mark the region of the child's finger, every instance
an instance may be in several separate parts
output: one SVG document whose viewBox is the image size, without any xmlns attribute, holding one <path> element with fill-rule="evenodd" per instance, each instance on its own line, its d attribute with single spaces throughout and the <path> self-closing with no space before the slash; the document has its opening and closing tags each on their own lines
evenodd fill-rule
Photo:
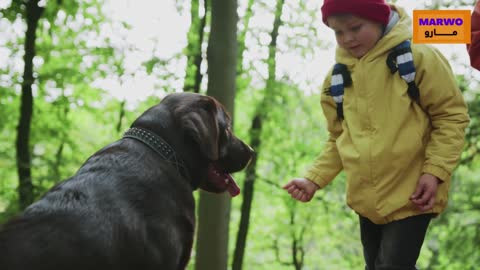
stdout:
<svg viewBox="0 0 480 270">
<path fill-rule="evenodd" d="M 413 200 L 416 204 L 422 206 L 428 203 L 432 196 L 432 193 L 425 189 L 424 189 L 421 194 L 418 198 Z"/>
<path fill-rule="evenodd" d="M 289 194 L 293 194 L 291 193 L 298 189 L 295 185 L 293 185 L 289 187 L 287 191 L 288 191 Z"/>
<path fill-rule="evenodd" d="M 410 199 L 414 200 L 418 200 L 423 195 L 424 191 L 424 185 L 422 184 L 418 184 L 416 189 L 414 193 L 411 195 Z"/>
<path fill-rule="evenodd" d="M 299 197 L 302 202 L 305 200 L 306 194 L 304 191 L 302 191 L 299 193 Z"/>
<path fill-rule="evenodd" d="M 423 205 L 419 207 L 421 211 L 426 211 L 432 209 L 435 203 L 435 196 L 432 196 L 425 205 Z"/>
<path fill-rule="evenodd" d="M 292 181 L 290 182 L 289 182 L 283 186 L 283 189 L 287 189 L 291 187 L 293 185 L 294 185 L 293 181 Z"/>
<path fill-rule="evenodd" d="M 299 192 L 297 196 L 297 198 L 298 200 L 303 202 L 304 200 L 305 192 L 302 191 L 304 190 L 299 190 Z"/>
<path fill-rule="evenodd" d="M 298 199 L 298 194 L 299 196 L 300 190 L 298 189 L 296 189 L 291 193 L 292 197 L 293 197 L 297 199 Z"/>
</svg>

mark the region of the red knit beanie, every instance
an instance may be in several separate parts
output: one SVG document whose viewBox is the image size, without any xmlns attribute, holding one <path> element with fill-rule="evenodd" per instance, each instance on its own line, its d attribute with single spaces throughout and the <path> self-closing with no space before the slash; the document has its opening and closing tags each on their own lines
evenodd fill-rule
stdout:
<svg viewBox="0 0 480 270">
<path fill-rule="evenodd" d="M 327 20 L 328 17 L 335 14 L 343 14 L 347 13 L 386 25 L 388 24 L 389 17 L 390 13 L 390 8 L 388 4 L 383 0 L 325 0 L 323 5 L 321 9 L 322 13 L 322 19 L 325 24 L 328 25 Z"/>
</svg>

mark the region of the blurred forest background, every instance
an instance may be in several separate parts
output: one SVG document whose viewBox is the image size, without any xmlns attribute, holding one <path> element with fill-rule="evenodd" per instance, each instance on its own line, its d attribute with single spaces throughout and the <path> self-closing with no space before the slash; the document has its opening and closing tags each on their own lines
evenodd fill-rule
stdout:
<svg viewBox="0 0 480 270">
<path fill-rule="evenodd" d="M 195 192 L 200 226 L 189 269 L 277 270 L 286 269 L 364 269 L 356 216 L 345 204 L 345 181 L 343 173 L 308 204 L 294 202 L 280 187 L 293 177 L 301 176 L 322 148 L 327 136 L 325 123 L 319 104 L 320 85 L 327 69 L 333 65 L 333 34 L 322 25 L 320 14 L 321 0 L 160 0 L 188 21 L 187 27 L 177 29 L 174 21 L 167 25 L 154 25 L 162 19 L 150 21 L 149 30 L 161 27 L 181 32 L 184 38 L 175 49 L 164 49 L 171 36 L 161 36 L 151 39 L 147 57 L 139 57 L 139 48 L 128 35 L 132 29 L 147 40 L 148 31 L 132 27 L 127 21 L 112 15 L 110 8 L 125 4 L 125 0 L 0 0 L 0 223 L 4 221 L 34 201 L 53 185 L 72 175 L 90 155 L 107 144 L 117 140 L 139 114 L 170 92 L 190 91 L 215 95 L 233 111 L 235 132 L 258 151 L 257 161 L 247 170 L 234 176 L 242 189 L 242 195 L 231 200 L 225 197 Z M 479 73 L 468 67 L 463 45 L 455 47 L 449 57 L 460 87 L 469 103 L 471 121 L 461 162 L 453 177 L 448 210 L 434 221 L 429 230 L 418 265 L 422 269 L 438 269 L 455 270 L 477 269 L 480 264 L 480 177 L 479 140 L 480 98 Z M 474 0 L 452 1 L 414 1 L 424 9 L 472 9 Z M 128 9 L 147 8 L 155 1 L 132 1 Z M 213 219 L 221 227 L 214 229 L 208 226 Z M 148 92 L 142 87 L 150 82 L 152 87 Z M 224 93 L 218 88 L 222 83 L 227 85 Z M 235 76 L 221 77 L 224 71 Z"/>
</svg>

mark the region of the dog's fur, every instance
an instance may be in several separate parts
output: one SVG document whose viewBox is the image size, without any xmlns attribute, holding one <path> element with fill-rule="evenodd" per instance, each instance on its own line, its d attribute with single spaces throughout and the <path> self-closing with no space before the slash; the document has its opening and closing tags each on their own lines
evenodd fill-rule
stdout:
<svg viewBox="0 0 480 270">
<path fill-rule="evenodd" d="M 184 162 L 188 177 L 181 173 L 173 163 L 164 159 L 150 147 L 135 139 L 125 137 L 103 148 L 88 159 L 75 175 L 54 187 L 17 217 L 4 224 L 0 232 L 0 270 L 53 269 L 155 269 L 170 270 L 185 269 L 189 259 L 194 235 L 195 220 L 193 190 L 196 186 L 207 191 L 218 193 L 224 192 L 228 187 L 224 180 L 212 179 L 212 164 L 226 173 L 238 171 L 245 167 L 252 157 L 253 151 L 231 133 L 230 118 L 221 104 L 213 98 L 197 94 L 177 93 L 165 97 L 162 102 L 146 111 L 131 126 L 141 128 L 158 135 L 171 146 L 178 158 Z"/>
</svg>

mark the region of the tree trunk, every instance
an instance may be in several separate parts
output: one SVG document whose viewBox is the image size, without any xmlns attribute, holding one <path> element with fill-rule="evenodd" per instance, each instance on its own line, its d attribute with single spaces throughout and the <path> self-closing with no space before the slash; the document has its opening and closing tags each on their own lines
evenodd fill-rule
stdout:
<svg viewBox="0 0 480 270">
<path fill-rule="evenodd" d="M 241 218 L 237 236 L 232 267 L 232 270 L 241 270 L 242 268 L 249 225 L 251 208 L 254 192 L 254 183 L 256 176 L 256 164 L 257 158 L 255 158 L 247 169 L 243 190 L 243 200 L 241 208 Z M 261 119 L 258 114 L 252 122 L 250 133 L 251 141 L 250 146 L 257 151 L 257 156 L 260 145 Z"/>
<path fill-rule="evenodd" d="M 119 105 L 120 105 L 119 114 L 118 123 L 117 121 L 116 129 L 117 133 L 120 133 L 122 130 L 122 123 L 125 116 L 125 113 L 126 99 L 123 99 Z"/>
<path fill-rule="evenodd" d="M 187 38 L 188 42 L 187 49 L 187 63 L 185 79 L 184 84 L 184 92 L 191 92 L 200 93 L 200 87 L 203 77 L 201 73 L 202 53 L 202 45 L 204 38 L 204 29 L 206 24 L 206 20 L 208 7 L 208 1 L 204 0 L 204 6 L 205 14 L 201 17 L 199 17 L 199 10 L 200 0 L 191 0 L 191 23 Z"/>
<path fill-rule="evenodd" d="M 61 103 L 64 107 L 62 111 L 59 115 L 60 120 L 62 121 L 62 126 L 66 129 L 64 130 L 58 130 L 58 135 L 57 135 L 60 140 L 60 144 L 56 152 L 55 156 L 55 160 L 52 166 L 53 175 L 54 182 L 57 183 L 62 180 L 60 169 L 62 165 L 63 156 L 63 152 L 67 139 L 67 133 L 65 130 L 69 130 L 68 116 L 70 109 L 70 104 L 68 99 L 65 94 L 65 90 L 62 90 L 62 103 Z"/>
<path fill-rule="evenodd" d="M 304 260 L 305 253 L 303 245 L 303 239 L 305 232 L 306 227 L 309 222 L 305 222 L 302 226 L 301 230 L 298 236 L 296 235 L 295 231 L 295 227 L 300 225 L 296 224 L 295 223 L 295 211 L 291 211 L 290 213 L 290 217 L 291 235 L 292 239 L 291 248 L 292 264 L 296 270 L 300 270 L 303 268 Z M 306 220 L 309 221 L 310 219 Z"/>
<path fill-rule="evenodd" d="M 254 1 L 255 0 L 248 0 L 247 6 L 244 18 L 243 19 L 243 29 L 239 32 L 238 43 L 238 51 L 237 56 L 238 54 L 237 67 L 237 78 L 244 72 L 243 65 L 243 54 L 245 50 L 246 46 L 245 41 L 247 32 L 248 32 L 251 17 L 253 16 L 252 8 Z"/>
<path fill-rule="evenodd" d="M 65 138 L 62 137 L 62 140 L 56 152 L 55 156 L 55 160 L 52 167 L 53 174 L 53 178 L 55 182 L 56 183 L 60 182 L 62 179 L 60 170 L 62 158 L 62 156 L 65 144 Z"/>
<path fill-rule="evenodd" d="M 236 68 L 237 45 L 236 32 L 238 19 L 236 10 L 237 6 L 236 0 L 212 0 L 211 14 L 212 20 L 207 52 L 208 70 L 208 95 L 215 97 L 223 104 L 233 117 L 234 107 Z M 198 221 L 195 270 L 226 270 L 228 263 L 228 245 L 230 210 L 231 200 L 228 194 L 215 195 L 200 191 L 200 195 L 198 211 Z"/>
<path fill-rule="evenodd" d="M 261 150 L 261 142 L 262 124 L 266 117 L 268 109 L 275 95 L 276 69 L 276 47 L 278 35 L 278 30 L 282 23 L 281 18 L 284 0 L 278 0 L 276 7 L 274 24 L 271 34 L 271 42 L 269 46 L 268 71 L 268 76 L 264 98 L 257 108 L 256 113 L 252 122 L 250 131 L 251 137 L 250 145 L 256 150 L 256 158 L 257 160 L 260 156 Z M 237 235 L 237 240 L 235 248 L 232 270 L 241 270 L 243 262 L 244 254 L 248 232 L 252 200 L 253 202 L 254 185 L 256 177 L 256 159 L 255 161 L 250 166 L 247 171 L 244 185 L 243 198 L 241 209 L 241 216 L 240 223 Z"/>
<path fill-rule="evenodd" d="M 35 51 L 36 31 L 39 20 L 43 12 L 44 8 L 38 6 L 39 0 L 31 0 L 26 2 L 26 17 L 27 27 L 25 39 L 24 71 L 23 78 L 20 109 L 20 117 L 17 129 L 16 151 L 17 161 L 17 170 L 19 178 L 18 192 L 19 194 L 19 205 L 22 210 L 33 202 L 34 196 L 32 179 L 31 174 L 30 136 L 30 129 L 33 112 L 33 101 L 32 86 L 34 82 L 33 71 L 33 59 L 36 53 Z"/>
</svg>

